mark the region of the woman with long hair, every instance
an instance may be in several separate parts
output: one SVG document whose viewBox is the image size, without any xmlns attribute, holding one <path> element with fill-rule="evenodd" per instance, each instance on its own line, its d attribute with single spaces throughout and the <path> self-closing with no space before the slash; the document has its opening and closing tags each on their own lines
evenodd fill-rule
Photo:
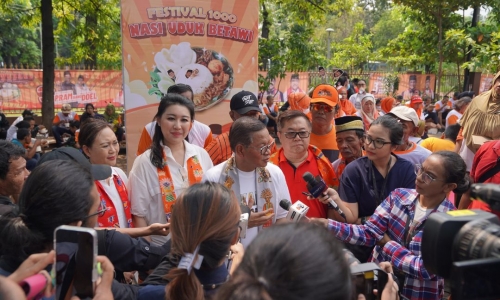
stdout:
<svg viewBox="0 0 500 300">
<path fill-rule="evenodd" d="M 180 195 L 174 207 L 170 227 L 172 238 L 171 252 L 144 282 L 146 286 L 139 291 L 137 300 L 148 299 L 165 299 L 174 300 L 181 299 L 200 300 L 212 297 L 217 288 L 227 281 L 229 274 L 228 268 L 225 263 L 226 256 L 230 249 L 235 250 L 239 249 L 238 257 L 242 256 L 242 245 L 237 243 L 239 236 L 239 223 L 241 213 L 239 203 L 234 194 L 224 186 L 217 183 L 206 182 L 193 185 Z"/>
<path fill-rule="evenodd" d="M 193 123 L 195 113 L 193 103 L 183 96 L 176 94 L 168 94 L 162 98 L 158 107 L 153 141 L 151 148 L 136 158 L 129 174 L 129 182 L 128 186 L 133 222 L 136 227 L 144 227 L 154 223 L 160 223 L 164 224 L 168 222 L 172 213 L 172 207 L 175 203 L 177 196 L 189 186 L 201 181 L 203 174 L 213 166 L 212 162 L 207 152 L 202 148 L 184 141 Z M 154 245 L 163 245 L 168 237 L 161 236 L 151 236 Z"/>
<path fill-rule="evenodd" d="M 431 155 L 420 165 L 416 165 L 414 170 L 417 176 L 415 182 L 416 189 L 401 188 L 393 190 L 376 209 L 363 225 L 352 225 L 324 219 L 314 219 L 313 221 L 321 224 L 328 228 L 338 239 L 352 244 L 370 246 L 376 246 L 373 251 L 370 260 L 377 263 L 388 261 L 393 265 L 402 285 L 402 295 L 409 299 L 443 299 L 444 289 L 444 280 L 439 276 L 429 273 L 424 266 L 421 254 L 421 243 L 424 225 L 430 214 L 437 212 L 444 212 L 455 209 L 454 205 L 446 198 L 451 191 L 461 194 L 470 188 L 470 179 L 466 172 L 466 167 L 465 163 L 458 154 L 448 151 L 439 151 Z M 332 189 L 328 189 L 328 197 L 322 197 L 321 201 L 325 203 L 330 196 L 335 202 L 340 203 L 337 193 Z"/>
<path fill-rule="evenodd" d="M 107 227 L 128 228 L 133 227 L 132 218 L 130 210 L 130 203 L 126 186 L 128 182 L 127 176 L 116 164 L 119 151 L 119 143 L 115 134 L 107 122 L 98 119 L 88 121 L 80 128 L 79 143 L 84 153 L 89 159 L 92 164 L 102 164 L 111 166 L 112 174 L 108 179 L 95 181 L 101 200 L 101 208 L 106 210 L 98 218 L 98 223 L 99 227 Z"/>
<path fill-rule="evenodd" d="M 362 224 L 371 216 L 379 204 L 388 196 L 390 192 L 398 188 L 415 188 L 415 176 L 413 169 L 414 164 L 392 153 L 402 142 L 403 136 L 403 129 L 401 124 L 395 119 L 388 115 L 383 115 L 372 123 L 365 136 L 364 145 L 366 156 L 357 159 L 346 166 L 340 181 L 339 193 L 341 201 L 339 206 L 345 214 L 347 223 Z M 367 247 L 351 247 L 350 249 L 360 261 L 364 262 L 368 259 L 371 249 Z"/>
</svg>

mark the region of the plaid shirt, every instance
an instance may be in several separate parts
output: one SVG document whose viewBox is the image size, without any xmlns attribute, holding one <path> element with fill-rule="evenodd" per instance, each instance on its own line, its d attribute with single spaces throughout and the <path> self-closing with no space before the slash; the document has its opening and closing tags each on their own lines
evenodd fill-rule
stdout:
<svg viewBox="0 0 500 300">
<path fill-rule="evenodd" d="M 334 232 L 335 236 L 340 240 L 359 245 L 373 246 L 387 234 L 391 240 L 386 243 L 384 247 L 376 246 L 372 253 L 371 261 L 378 263 L 388 260 L 398 270 L 405 273 L 405 281 L 401 294 L 408 299 L 442 299 L 444 292 L 444 281 L 441 277 L 431 274 L 425 269 L 421 255 L 421 241 L 426 218 L 411 225 L 408 230 L 410 234 L 404 232 L 406 221 L 414 218 L 418 193 L 412 189 L 396 189 L 379 205 L 373 214 L 364 225 L 355 225 L 329 220 L 328 229 Z M 455 209 L 454 205 L 446 198 L 433 212 L 444 212 Z M 407 244 L 405 235 L 409 237 Z"/>
</svg>

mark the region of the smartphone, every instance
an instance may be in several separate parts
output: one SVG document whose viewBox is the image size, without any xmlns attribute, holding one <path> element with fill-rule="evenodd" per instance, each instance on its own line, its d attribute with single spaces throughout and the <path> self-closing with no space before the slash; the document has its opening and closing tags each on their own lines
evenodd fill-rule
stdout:
<svg viewBox="0 0 500 300">
<path fill-rule="evenodd" d="M 54 236 L 54 248 L 56 252 L 55 270 L 56 282 L 56 300 L 62 300 L 71 298 L 71 296 L 77 296 L 81 299 L 88 298 L 93 298 L 97 276 L 97 235 L 95 229 L 63 225 L 55 229 Z"/>
<path fill-rule="evenodd" d="M 355 276 L 356 295 L 363 294 L 367 300 L 381 299 L 381 295 L 384 288 L 388 280 L 388 274 L 383 270 L 376 264 L 372 262 L 366 263 L 350 266 L 351 274 Z M 377 296 L 373 295 L 373 291 L 376 287 L 379 291 Z"/>
</svg>

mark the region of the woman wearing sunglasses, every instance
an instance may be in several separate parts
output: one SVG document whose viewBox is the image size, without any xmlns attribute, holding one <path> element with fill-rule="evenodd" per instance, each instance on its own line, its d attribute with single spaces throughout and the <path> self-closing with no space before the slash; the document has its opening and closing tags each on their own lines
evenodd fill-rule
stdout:
<svg viewBox="0 0 500 300">
<path fill-rule="evenodd" d="M 338 239 L 353 244 L 369 246 L 377 245 L 372 253 L 371 261 L 376 262 L 389 261 L 399 275 L 401 284 L 403 284 L 402 295 L 409 299 L 443 299 L 444 283 L 442 278 L 428 272 L 424 267 L 421 255 L 421 240 L 425 223 L 431 213 L 438 212 L 444 212 L 455 209 L 453 205 L 447 198 L 448 192 L 462 193 L 468 190 L 471 182 L 466 172 L 466 164 L 458 154 L 448 151 L 440 151 L 431 155 L 420 165 L 415 166 L 415 172 L 417 176 L 415 182 L 416 189 L 403 188 L 392 191 L 389 195 L 376 209 L 373 215 L 362 225 L 352 225 L 324 219 L 318 219 L 312 220 L 323 225 L 333 232 Z M 340 201 L 334 190 L 329 190 L 329 194 L 336 202 Z"/>
</svg>

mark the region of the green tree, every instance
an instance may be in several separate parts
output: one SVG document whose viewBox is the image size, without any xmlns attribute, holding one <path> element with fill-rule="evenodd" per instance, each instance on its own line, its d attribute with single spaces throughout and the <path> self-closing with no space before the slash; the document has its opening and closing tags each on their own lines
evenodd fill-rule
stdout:
<svg viewBox="0 0 500 300">
<path fill-rule="evenodd" d="M 41 60 L 40 51 L 38 45 L 39 41 L 39 37 L 36 29 L 23 24 L 23 20 L 27 14 L 34 14 L 33 9 L 30 2 L 26 0 L 16 0 L 8 9 L 0 7 L 0 37 L 0 59 L 6 66 L 20 65 L 33 67 L 38 66 Z"/>
<path fill-rule="evenodd" d="M 346 38 L 340 43 L 335 44 L 334 47 L 335 54 L 331 61 L 333 65 L 348 67 L 350 73 L 362 69 L 366 62 L 368 62 L 372 56 L 372 49 L 371 34 L 363 34 L 363 23 L 356 23 L 350 36 Z"/>
</svg>

